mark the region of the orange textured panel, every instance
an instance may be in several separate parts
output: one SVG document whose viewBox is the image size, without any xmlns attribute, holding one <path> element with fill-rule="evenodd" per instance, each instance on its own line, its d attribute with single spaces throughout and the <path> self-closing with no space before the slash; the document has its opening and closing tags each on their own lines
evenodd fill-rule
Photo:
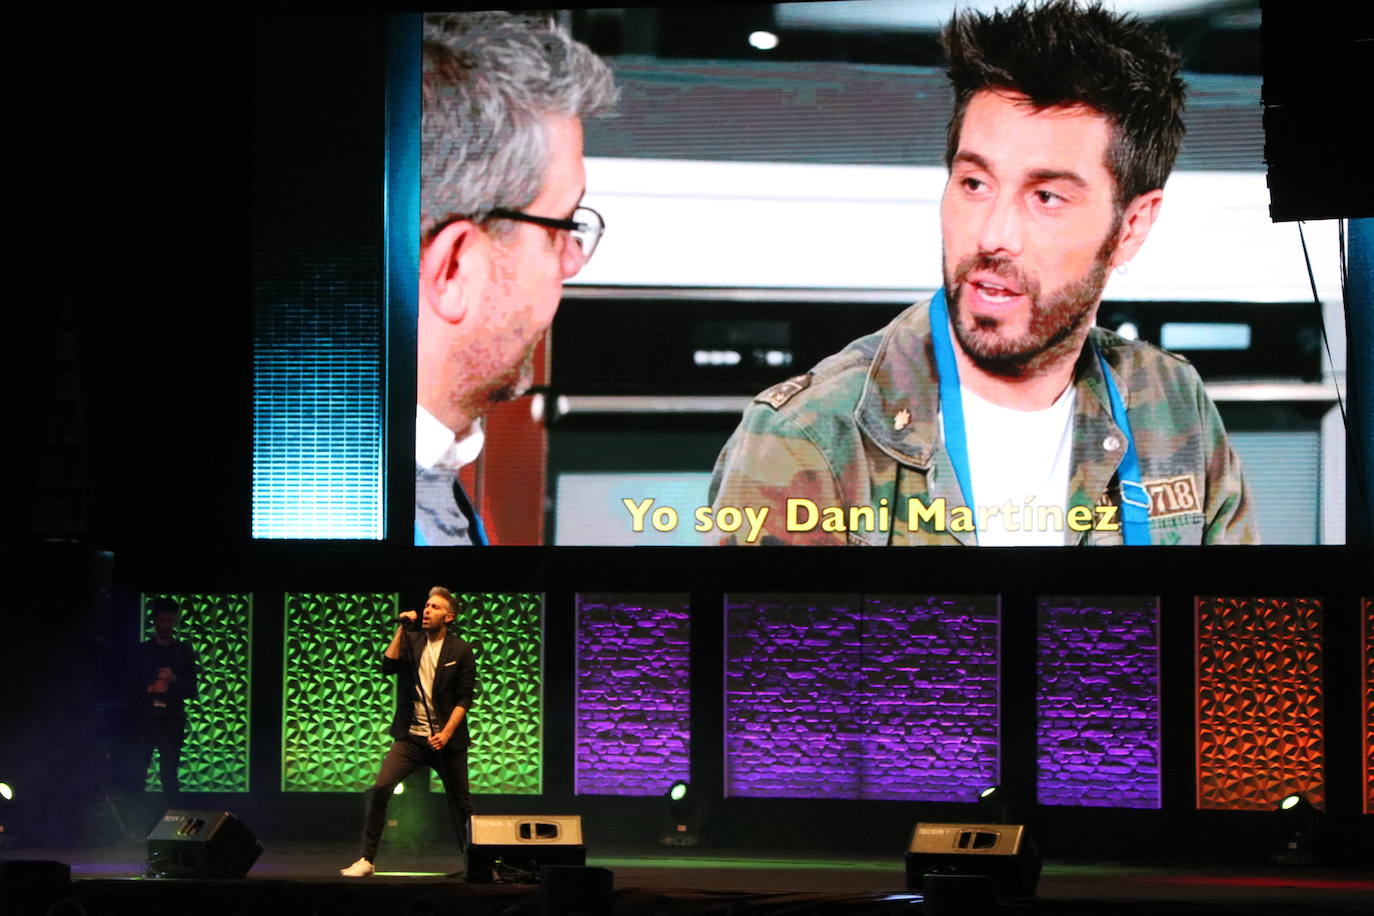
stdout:
<svg viewBox="0 0 1374 916">
<path fill-rule="evenodd" d="M 1196 602 L 1198 807 L 1203 809 L 1270 810 L 1288 793 L 1303 793 L 1314 806 L 1323 807 L 1325 795 L 1322 672 L 1322 606 L 1317 599 L 1255 598 L 1198 598 Z"/>
</svg>

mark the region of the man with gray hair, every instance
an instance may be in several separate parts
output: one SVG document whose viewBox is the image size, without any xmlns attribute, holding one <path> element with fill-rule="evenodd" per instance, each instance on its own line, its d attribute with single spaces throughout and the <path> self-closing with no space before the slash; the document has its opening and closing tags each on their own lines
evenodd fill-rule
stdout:
<svg viewBox="0 0 1374 916">
<path fill-rule="evenodd" d="M 519 397 L 532 384 L 535 348 L 559 305 L 562 283 L 577 273 L 592 255 L 605 224 L 597 212 L 579 205 L 585 190 L 582 118 L 608 112 L 617 94 L 608 65 L 557 25 L 497 12 L 428 15 L 424 25 L 420 284 L 418 322 L 415 544 L 485 544 L 481 521 L 458 481 L 458 469 L 476 459 L 483 445 L 482 417 L 496 404 Z"/>
</svg>

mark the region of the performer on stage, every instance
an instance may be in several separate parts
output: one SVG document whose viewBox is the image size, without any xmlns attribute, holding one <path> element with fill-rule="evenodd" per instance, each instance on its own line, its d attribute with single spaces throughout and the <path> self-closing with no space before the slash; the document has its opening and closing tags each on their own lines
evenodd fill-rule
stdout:
<svg viewBox="0 0 1374 916">
<path fill-rule="evenodd" d="M 467 846 L 466 824 L 473 811 L 467 771 L 468 726 L 466 713 L 472 704 L 475 687 L 475 664 L 472 646 L 448 630 L 455 617 L 454 598 L 447 588 L 433 587 L 419 620 L 420 632 L 408 631 L 407 625 L 417 622 L 417 612 L 407 611 L 400 615 L 401 622 L 383 655 L 382 671 L 398 676 L 397 706 L 389 732 L 394 741 L 385 757 L 372 788 L 367 793 L 360 859 L 340 871 L 346 877 L 365 877 L 374 874 L 374 861 L 385 823 L 387 805 L 396 786 L 419 767 L 432 767 L 442 778 L 462 854 Z"/>
<path fill-rule="evenodd" d="M 179 619 L 179 607 L 173 599 L 161 596 L 153 601 L 154 636 L 141 644 L 135 658 L 137 691 L 134 696 L 136 761 L 131 765 L 130 781 L 136 787 L 142 783 L 153 749 L 158 751 L 160 783 L 164 793 L 173 794 L 180 792 L 178 769 L 187 726 L 185 701 L 197 699 L 198 666 L 195 653 L 189 643 L 175 639 L 174 631 Z"/>
</svg>

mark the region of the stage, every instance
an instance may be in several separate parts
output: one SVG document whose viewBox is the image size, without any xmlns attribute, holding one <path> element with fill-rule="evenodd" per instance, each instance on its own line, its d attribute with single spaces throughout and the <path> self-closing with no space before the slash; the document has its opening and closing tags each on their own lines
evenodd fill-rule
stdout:
<svg viewBox="0 0 1374 916">
<path fill-rule="evenodd" d="M 462 865 L 431 850 L 382 854 L 377 877 L 345 880 L 337 872 L 357 855 L 352 845 L 268 845 L 245 880 L 144 879 L 145 853 L 141 842 L 122 845 L 86 850 L 0 850 L 0 860 L 51 859 L 71 865 L 73 884 L 61 895 L 82 905 L 59 911 L 66 916 L 115 916 L 152 914 L 354 916 L 377 914 L 477 914 L 491 916 L 541 913 L 539 887 L 517 884 L 476 885 L 446 875 Z M 648 847 L 588 850 L 587 865 L 609 869 L 613 875 L 612 913 L 616 916 L 786 914 L 886 914 L 927 912 L 920 897 L 906 890 L 902 856 L 832 858 L 736 849 L 667 851 Z M 1374 873 L 1310 868 L 1075 863 L 1046 860 L 1035 898 L 1002 898 L 997 911 L 1015 913 L 1319 914 L 1374 913 Z"/>
</svg>

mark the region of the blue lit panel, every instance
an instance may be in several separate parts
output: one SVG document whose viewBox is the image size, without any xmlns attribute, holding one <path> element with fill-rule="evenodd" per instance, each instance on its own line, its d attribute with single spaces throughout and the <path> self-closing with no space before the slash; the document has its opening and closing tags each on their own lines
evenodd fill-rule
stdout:
<svg viewBox="0 0 1374 916">
<path fill-rule="evenodd" d="M 252 536 L 256 538 L 346 538 L 379 539 L 383 536 L 384 442 L 383 318 L 380 259 L 363 251 L 353 258 L 322 252 L 308 264 L 281 251 L 281 260 L 260 257 L 254 366 L 254 430 Z"/>
<path fill-rule="evenodd" d="M 386 131 L 384 20 L 332 29 L 279 16 L 254 32 L 253 75 L 257 85 L 251 118 L 250 183 L 252 292 L 254 309 L 252 503 L 251 533 L 254 538 L 329 539 L 379 539 L 384 536 L 386 375 L 385 198 Z M 245 380 L 226 377 L 225 385 L 239 385 Z"/>
</svg>

